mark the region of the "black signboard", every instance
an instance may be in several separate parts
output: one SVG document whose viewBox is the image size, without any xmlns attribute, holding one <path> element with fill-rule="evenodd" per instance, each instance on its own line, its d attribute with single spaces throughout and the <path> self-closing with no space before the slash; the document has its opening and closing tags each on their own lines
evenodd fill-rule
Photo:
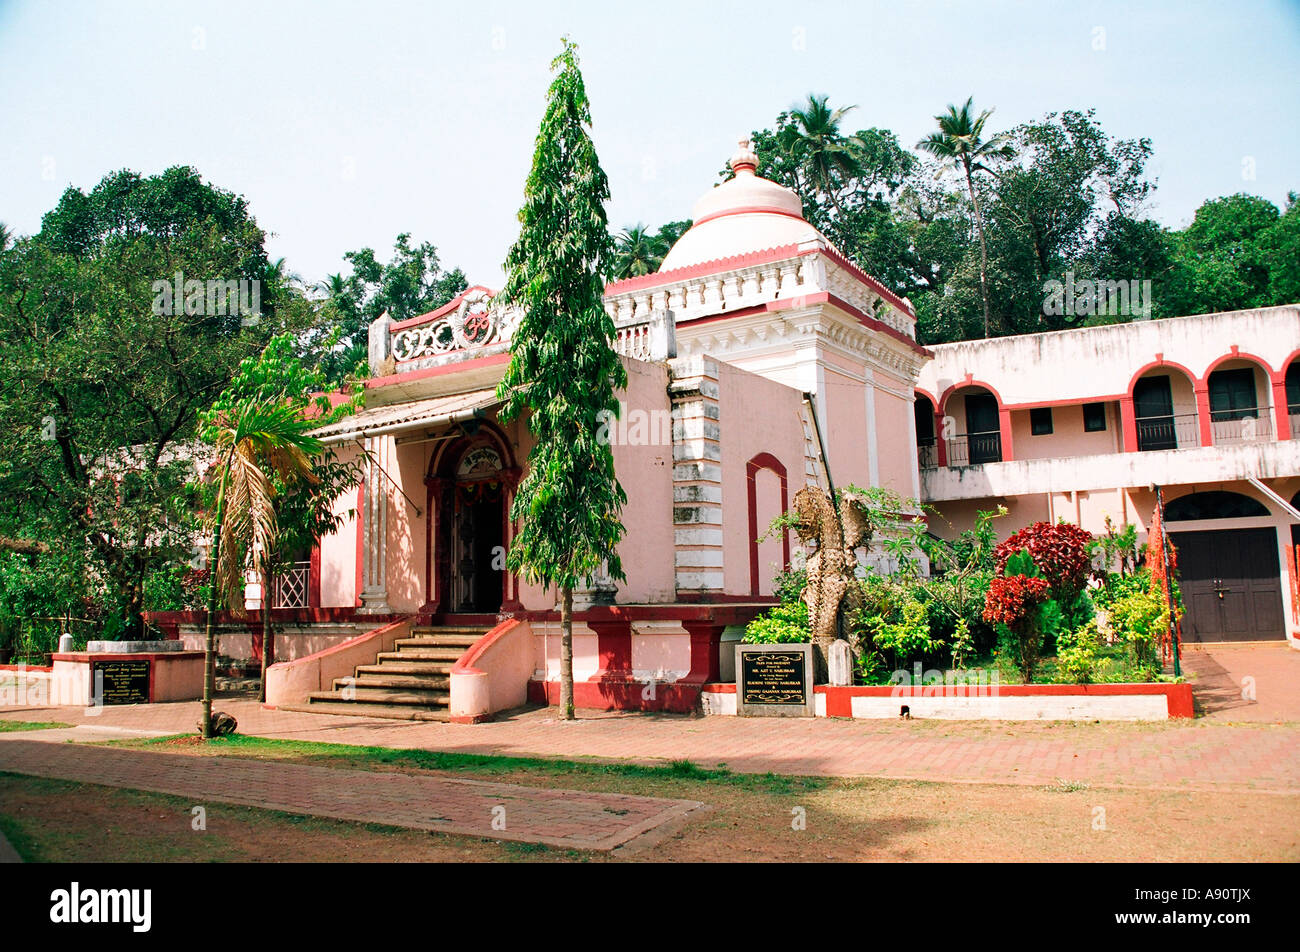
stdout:
<svg viewBox="0 0 1300 952">
<path fill-rule="evenodd" d="M 150 686 L 151 660 L 91 660 L 92 699 L 98 698 L 104 705 L 144 703 L 150 703 Z"/>
<path fill-rule="evenodd" d="M 741 704 L 761 704 L 805 706 L 809 703 L 806 691 L 806 654 L 801 651 L 774 651 L 754 652 L 742 650 L 741 655 L 743 694 Z"/>
</svg>

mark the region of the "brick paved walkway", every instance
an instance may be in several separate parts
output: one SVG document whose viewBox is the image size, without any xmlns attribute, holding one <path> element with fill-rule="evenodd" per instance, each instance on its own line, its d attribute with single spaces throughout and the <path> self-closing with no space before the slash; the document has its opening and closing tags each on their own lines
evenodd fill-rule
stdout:
<svg viewBox="0 0 1300 952">
<path fill-rule="evenodd" d="M 504 755 L 618 759 L 645 762 L 687 759 L 704 766 L 724 764 L 736 771 L 985 783 L 1050 784 L 1063 779 L 1101 786 L 1300 793 L 1300 703 L 1300 653 L 1280 646 L 1258 649 L 1228 648 L 1189 658 L 1191 672 L 1222 684 L 1206 706 L 1209 716 L 1198 720 L 1147 723 L 864 721 L 584 713 L 577 722 L 560 722 L 552 710 L 533 710 L 481 725 L 454 725 L 268 711 L 251 701 L 221 701 L 218 706 L 238 717 L 240 733 L 289 739 Z M 0 717 L 21 720 L 51 720 L 176 733 L 192 731 L 198 719 L 198 703 L 108 708 L 95 718 L 76 708 L 2 709 Z M 1248 702 L 1228 690 L 1248 673 L 1258 679 L 1258 702 Z"/>
<path fill-rule="evenodd" d="M 687 759 L 704 766 L 724 764 L 736 771 L 835 776 L 860 776 L 954 782 L 1048 784 L 1064 779 L 1098 785 L 1181 789 L 1300 792 L 1300 726 L 1176 721 L 1143 724 L 850 721 L 819 719 L 694 718 L 680 715 L 587 714 L 575 722 L 560 722 L 551 710 L 527 711 L 490 724 L 468 725 L 411 722 L 270 711 L 251 701 L 226 701 L 218 705 L 238 717 L 240 733 L 287 739 L 502 755 L 616 759 L 644 762 Z M 191 732 L 197 717 L 197 703 L 108 708 L 99 717 L 86 717 L 80 709 L 4 711 L 0 716 L 21 720 L 59 720 L 86 725 L 75 732 L 38 732 L 50 741 L 76 736 L 93 726 L 96 738 L 109 725 L 164 732 Z M 15 734 L 0 734 L 0 750 Z"/>
<path fill-rule="evenodd" d="M 589 850 L 610 850 L 668 823 L 675 823 L 703 805 L 693 801 L 551 789 L 453 778 L 330 768 L 231 757 L 215 758 L 55 743 L 11 736 L 0 742 L 0 771 L 169 794 L 191 799 L 195 804 L 230 803 L 314 816 Z"/>
</svg>

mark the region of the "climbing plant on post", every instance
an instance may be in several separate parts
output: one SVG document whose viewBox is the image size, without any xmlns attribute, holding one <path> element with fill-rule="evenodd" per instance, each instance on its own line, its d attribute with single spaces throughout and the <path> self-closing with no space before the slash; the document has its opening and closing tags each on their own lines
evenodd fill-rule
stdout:
<svg viewBox="0 0 1300 952">
<path fill-rule="evenodd" d="M 626 371 L 613 348 L 615 328 L 601 301 L 613 250 L 604 206 L 610 191 L 589 133 L 590 110 L 574 44 L 565 38 L 563 51 L 552 61 L 552 81 L 519 216 L 522 229 L 506 260 L 506 282 L 497 303 L 520 310 L 511 345 L 511 362 L 499 387 L 503 420 L 525 414 L 535 441 L 510 514 L 522 524 L 507 558 L 507 567 L 534 583 L 556 587 L 562 608 L 561 708 L 564 719 L 573 719 L 572 626 L 573 591 L 604 565 L 611 579 L 625 578 L 616 549 L 625 531 L 619 515 L 627 498 L 615 475 L 611 446 L 598 436 L 599 421 L 619 412 L 616 390 L 627 387 Z"/>
</svg>

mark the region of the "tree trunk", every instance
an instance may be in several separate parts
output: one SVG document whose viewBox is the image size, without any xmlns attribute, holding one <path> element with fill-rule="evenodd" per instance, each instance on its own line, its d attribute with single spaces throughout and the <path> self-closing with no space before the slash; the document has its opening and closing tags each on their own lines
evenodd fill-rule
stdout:
<svg viewBox="0 0 1300 952">
<path fill-rule="evenodd" d="M 561 687 L 560 704 L 563 720 L 575 720 L 574 701 L 573 655 L 572 636 L 572 611 L 573 593 L 571 587 L 564 587 L 562 591 L 561 610 L 562 635 L 561 646 Z"/>
<path fill-rule="evenodd" d="M 212 704 L 215 686 L 215 654 L 216 650 L 215 623 L 218 605 L 217 565 L 219 556 L 221 525 L 220 513 L 218 515 L 214 532 L 213 543 L 209 555 L 208 563 L 210 586 L 206 618 L 204 683 L 202 705 L 201 732 L 204 739 L 212 737 Z"/>
<path fill-rule="evenodd" d="M 260 694 L 260 701 L 266 702 L 266 689 L 267 671 L 270 665 L 274 663 L 274 629 L 271 618 L 272 594 L 273 577 L 269 569 L 264 569 L 262 576 L 262 596 L 261 603 L 262 625 L 262 656 Z"/>
<path fill-rule="evenodd" d="M 202 736 L 206 739 L 212 738 L 212 702 L 215 691 L 216 617 L 219 600 L 217 570 L 220 552 L 220 540 L 224 516 L 225 501 L 224 497 L 230 462 L 229 453 L 223 469 L 217 497 L 212 546 L 209 553 L 208 562 L 210 589 L 207 610 L 205 640 L 205 660 L 201 731 Z"/>
<path fill-rule="evenodd" d="M 984 338 L 990 338 L 990 314 L 989 297 L 987 283 L 987 252 L 982 219 L 982 212 L 974 185 L 970 167 L 966 165 L 965 170 L 968 188 L 974 207 L 977 231 L 980 243 L 981 255 L 980 279 L 983 307 L 984 329 Z"/>
</svg>

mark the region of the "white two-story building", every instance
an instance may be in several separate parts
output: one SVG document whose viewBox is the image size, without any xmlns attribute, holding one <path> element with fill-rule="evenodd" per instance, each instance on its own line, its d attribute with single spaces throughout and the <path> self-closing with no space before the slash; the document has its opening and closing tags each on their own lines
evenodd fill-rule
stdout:
<svg viewBox="0 0 1300 952">
<path fill-rule="evenodd" d="M 934 346 L 918 381 L 915 405 L 922 498 L 939 511 L 931 530 L 945 536 L 971 526 L 975 513 L 1005 505 L 1010 512 L 998 527 L 1003 536 L 1034 521 L 1066 519 L 1100 534 L 1108 516 L 1116 526 L 1135 523 L 1143 540 L 1155 507 L 1157 486 L 1162 489 L 1169 531 L 1177 548 L 1187 614 L 1183 637 L 1197 641 L 1290 639 L 1300 646 L 1300 583 L 1297 576 L 1300 509 L 1300 306 L 1290 306 L 1147 321 Z"/>
</svg>

